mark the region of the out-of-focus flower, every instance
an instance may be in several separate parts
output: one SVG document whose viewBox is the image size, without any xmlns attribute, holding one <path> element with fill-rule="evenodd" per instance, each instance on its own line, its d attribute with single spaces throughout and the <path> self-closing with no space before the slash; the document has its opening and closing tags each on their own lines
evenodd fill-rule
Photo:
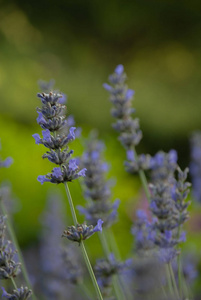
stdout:
<svg viewBox="0 0 201 300">
<path fill-rule="evenodd" d="M 111 85 L 106 84 L 108 83 L 103 84 L 103 86 L 110 94 L 110 100 L 114 106 L 111 111 L 112 116 L 118 120 L 113 124 L 113 128 L 120 133 L 119 139 L 124 147 L 129 150 L 134 146 L 138 145 L 142 137 L 142 132 L 141 132 L 138 119 L 134 119 L 130 116 L 136 111 L 132 108 L 132 102 L 134 91 L 130 89 L 128 89 L 125 83 L 127 77 L 124 71 L 123 65 L 118 65 L 115 69 L 114 73 L 109 76 L 109 81 Z"/>
</svg>

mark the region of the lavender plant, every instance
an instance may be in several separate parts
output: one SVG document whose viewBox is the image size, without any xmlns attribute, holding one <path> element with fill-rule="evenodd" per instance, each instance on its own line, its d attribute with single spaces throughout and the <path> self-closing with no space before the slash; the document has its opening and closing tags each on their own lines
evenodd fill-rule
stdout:
<svg viewBox="0 0 201 300">
<path fill-rule="evenodd" d="M 114 300 L 192 300 L 188 287 L 188 280 L 196 277 L 196 272 L 192 265 L 181 261 L 181 254 L 180 243 L 185 241 L 184 223 L 189 219 L 188 208 L 190 204 L 188 197 L 190 189 L 190 184 L 187 180 L 188 176 L 188 167 L 183 171 L 178 167 L 176 150 L 171 150 L 167 153 L 160 151 L 153 156 L 146 154 L 137 155 L 136 148 L 142 138 L 142 132 L 139 125 L 139 120 L 131 118 L 133 113 L 132 102 L 134 91 L 128 88 L 125 82 L 127 77 L 123 65 L 118 65 L 109 79 L 110 85 L 104 84 L 105 89 L 110 92 L 110 100 L 113 104 L 112 115 L 118 120 L 113 125 L 114 129 L 119 132 L 119 139 L 126 151 L 127 160 L 124 164 L 127 171 L 132 174 L 138 173 L 144 187 L 149 206 L 149 211 L 138 209 L 132 230 L 135 240 L 132 258 L 122 263 L 120 256 L 111 228 L 117 220 L 117 211 L 119 204 L 119 200 L 111 202 L 110 181 L 106 180 L 108 167 L 103 158 L 104 144 L 98 140 L 97 136 L 92 134 L 87 142 L 85 151 L 80 161 L 76 158 L 72 158 L 73 152 L 68 147 L 80 132 L 76 130 L 72 116 L 66 116 L 66 96 L 56 91 L 52 91 L 54 81 L 40 83 L 43 92 L 38 94 L 43 106 L 37 109 L 38 115 L 37 121 L 43 130 L 42 137 L 37 133 L 33 135 L 36 143 L 44 145 L 48 151 L 42 156 L 56 165 L 48 174 L 38 176 L 38 180 L 41 184 L 48 182 L 55 184 L 64 184 L 68 199 L 74 224 L 68 226 L 63 232 L 64 224 L 61 217 L 62 206 L 59 199 L 54 197 L 48 204 L 45 212 L 41 217 L 43 228 L 40 245 L 40 276 L 36 274 L 38 293 L 42 299 L 61 299 L 72 299 L 95 299 L 86 292 L 86 285 L 82 285 L 84 274 L 80 259 L 75 253 L 77 249 L 81 249 L 96 292 L 97 299 Z M 29 285 L 18 288 L 14 278 L 20 273 L 21 265 L 16 259 L 16 245 L 7 240 L 6 233 L 6 225 L 9 235 L 13 235 L 10 225 L 7 220 L 0 200 L 1 211 L 0 220 L 0 279 L 13 282 L 14 290 L 8 293 L 3 286 L 2 298 L 25 300 L 34 297 Z M 83 178 L 84 194 L 87 201 L 86 207 L 78 206 L 78 210 L 85 216 L 87 222 L 79 223 L 69 189 L 68 184 L 79 178 Z M 199 200 L 200 158 L 200 137 L 198 133 L 192 137 L 192 163 L 190 168 L 193 179 L 194 196 Z M 98 259 L 94 268 L 96 277 L 91 266 L 85 247 L 84 242 L 98 231 L 106 258 Z M 7 167 L 13 161 L 9 158 L 5 161 L 0 160 L 0 167 Z M 66 245 L 66 239 L 61 239 L 61 235 L 75 244 Z M 45 281 L 42 286 L 39 284 L 45 276 Z M 24 261 L 20 259 L 23 271 Z M 26 269 L 23 276 L 27 279 Z M 114 287 L 115 298 L 113 294 L 112 283 Z"/>
<path fill-rule="evenodd" d="M 168 264 L 172 283 L 172 288 L 169 284 L 170 289 L 174 289 L 174 293 L 178 299 L 183 296 L 180 260 L 178 258 L 179 289 L 179 293 L 178 291 L 174 276 L 172 269 L 171 263 L 175 257 L 179 254 L 178 248 L 175 247 L 180 242 L 185 240 L 185 234 L 181 231 L 183 223 L 188 219 L 188 214 L 187 209 L 190 203 L 185 201 L 188 195 L 190 183 L 186 182 L 188 170 L 181 171 L 177 164 L 177 155 L 176 151 L 172 150 L 167 154 L 161 151 L 153 157 L 143 154 L 138 156 L 136 152 L 135 147 L 142 138 L 142 133 L 137 119 L 132 119 L 131 115 L 134 111 L 131 106 L 131 102 L 134 92 L 126 87 L 125 83 L 126 77 L 123 66 L 119 64 L 116 68 L 113 74 L 109 76 L 110 85 L 104 83 L 104 87 L 110 94 L 110 100 L 114 106 L 111 112 L 113 117 L 117 118 L 117 122 L 113 126 L 120 134 L 119 139 L 127 152 L 127 162 L 125 162 L 126 170 L 131 173 L 139 173 L 147 198 L 150 203 L 150 209 L 154 217 L 150 225 L 145 214 L 139 215 L 140 222 L 134 228 L 134 233 L 136 237 L 137 247 L 143 251 L 147 248 L 155 246 L 162 261 Z M 147 181 L 144 171 L 151 170 L 151 180 L 152 184 L 149 187 Z M 177 172 L 178 179 L 175 177 Z"/>
<path fill-rule="evenodd" d="M 192 185 L 193 195 L 194 199 L 199 203 L 201 202 L 201 186 L 200 182 L 201 174 L 201 132 L 197 131 L 192 134 L 190 141 L 191 154 L 190 173 L 192 181 Z"/>
<path fill-rule="evenodd" d="M 67 231 L 64 231 L 64 235 L 74 241 L 78 241 L 82 249 L 83 255 L 96 291 L 98 298 L 103 299 L 97 283 L 84 245 L 83 240 L 92 235 L 94 232 L 102 230 L 102 221 L 98 220 L 97 226 L 93 227 L 80 224 L 78 223 L 76 214 L 70 192 L 67 183 L 85 175 L 86 169 L 84 168 L 79 170 L 76 159 L 69 159 L 74 151 L 68 149 L 69 142 L 75 139 L 75 127 L 71 127 L 68 132 L 67 128 L 67 124 L 65 112 L 67 107 L 59 102 L 63 95 L 55 92 L 50 92 L 49 94 L 39 93 L 38 96 L 42 102 L 42 108 L 37 109 L 38 114 L 37 123 L 44 129 L 42 132 L 44 138 L 40 138 L 39 134 L 33 134 L 36 144 L 42 144 L 50 150 L 43 157 L 59 166 L 54 168 L 52 172 L 38 177 L 38 181 L 42 184 L 45 182 L 58 183 L 64 183 L 74 223 L 74 226 L 69 227 Z"/>
<path fill-rule="evenodd" d="M 46 299 L 66 299 L 65 294 L 67 287 L 68 291 L 68 299 L 72 298 L 76 299 L 78 295 L 76 292 L 82 290 L 83 270 L 79 257 L 76 254 L 77 250 L 74 245 L 69 245 L 67 246 L 62 243 L 61 237 L 61 233 L 64 227 L 65 221 L 64 211 L 65 211 L 64 205 L 61 198 L 56 194 L 51 194 L 48 200 L 44 211 L 40 218 L 42 225 L 42 229 L 40 241 L 39 255 L 40 267 L 40 278 L 36 275 L 37 285 L 40 292 L 43 297 L 46 296 Z M 45 277 L 45 281 L 41 279 Z"/>
<path fill-rule="evenodd" d="M 2 286 L 3 292 L 2 297 L 5 297 L 9 299 L 17 299 L 26 300 L 32 295 L 33 299 L 35 299 L 31 289 L 30 290 L 31 285 L 28 276 L 23 258 L 14 231 L 10 222 L 6 214 L 6 210 L 3 203 L 3 198 L 5 197 L 5 193 L 3 188 L 1 188 L 0 195 L 0 209 L 2 214 L 0 216 L 0 279 L 10 279 L 15 289 L 12 292 L 12 294 L 7 293 Z M 17 288 L 14 278 L 21 272 L 21 269 L 28 287 Z M 12 164 L 13 160 L 11 157 L 7 157 L 4 161 L 0 160 L 0 167 L 8 167 Z M 7 239 L 6 234 L 6 227 L 8 227 L 8 231 L 11 238 L 14 244 L 14 245 Z M 16 260 L 16 255 L 17 251 L 20 259 L 21 263 Z M 18 248 L 16 251 L 14 247 Z"/>
</svg>

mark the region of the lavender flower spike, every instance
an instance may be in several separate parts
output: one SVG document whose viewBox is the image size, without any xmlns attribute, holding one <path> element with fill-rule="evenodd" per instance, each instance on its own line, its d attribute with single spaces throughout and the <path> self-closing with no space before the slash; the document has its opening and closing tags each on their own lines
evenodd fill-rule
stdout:
<svg viewBox="0 0 201 300">
<path fill-rule="evenodd" d="M 22 287 L 17 289 L 18 290 L 13 290 L 12 294 L 7 293 L 3 287 L 2 288 L 3 292 L 2 297 L 4 297 L 11 300 L 26 300 L 31 297 L 32 291 L 30 290 L 26 287 Z"/>
<path fill-rule="evenodd" d="M 75 228 L 75 226 L 68 226 L 68 229 L 64 231 L 62 237 L 66 237 L 68 239 L 72 241 L 78 242 L 80 244 L 82 240 L 86 240 L 87 239 L 95 233 L 95 232 L 102 231 L 102 225 L 103 221 L 101 220 L 102 219 L 98 220 L 97 224 L 94 228 L 92 225 L 88 226 L 84 223 L 85 224 L 77 224 Z"/>
<path fill-rule="evenodd" d="M 134 119 L 130 116 L 134 111 L 131 104 L 132 99 L 134 94 L 133 90 L 127 88 L 127 86 L 125 83 L 127 75 L 124 73 L 124 69 L 123 65 L 118 65 L 115 69 L 114 73 L 109 76 L 109 81 L 111 85 L 105 84 L 103 86 L 110 94 L 110 100 L 113 105 L 111 112 L 112 116 L 118 120 L 112 125 L 114 129 L 120 133 L 119 139 L 123 146 L 128 150 L 129 150 L 138 145 L 142 137 L 142 132 L 141 132 L 138 119 Z"/>
<path fill-rule="evenodd" d="M 49 94 L 39 93 L 38 96 L 42 102 L 42 108 L 37 108 L 38 116 L 37 121 L 40 126 L 44 129 L 42 133 L 43 138 L 41 138 L 39 134 L 33 134 L 36 144 L 42 144 L 49 149 L 43 156 L 43 158 L 48 158 L 49 161 L 59 166 L 58 168 L 54 168 L 51 173 L 49 173 L 46 175 L 40 175 L 37 180 L 43 184 L 44 182 L 59 183 L 70 182 L 80 177 L 85 176 L 85 169 L 80 170 L 77 163 L 77 159 L 70 159 L 71 155 L 73 154 L 73 150 L 68 151 L 68 145 L 71 141 L 75 139 L 76 135 L 76 127 L 70 127 L 69 124 L 73 125 L 72 124 L 72 116 L 69 122 L 65 115 L 66 111 L 66 107 L 60 99 L 63 98 L 63 94 L 51 92 Z"/>
</svg>

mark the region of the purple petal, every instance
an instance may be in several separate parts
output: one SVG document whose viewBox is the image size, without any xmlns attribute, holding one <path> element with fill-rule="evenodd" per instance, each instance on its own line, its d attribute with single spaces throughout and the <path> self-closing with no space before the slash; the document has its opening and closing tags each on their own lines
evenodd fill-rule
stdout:
<svg viewBox="0 0 201 300">
<path fill-rule="evenodd" d="M 120 203 L 120 199 L 116 199 L 114 202 L 112 207 L 114 208 L 112 209 L 116 209 L 114 210 L 118 209 Z"/>
<path fill-rule="evenodd" d="M 11 294 L 8 294 L 5 289 L 4 287 L 1 287 L 3 291 L 2 297 L 10 298 L 11 296 Z"/>
<path fill-rule="evenodd" d="M 43 115 L 40 111 L 37 119 L 37 123 L 40 124 L 46 124 L 47 123 L 44 117 L 43 116 Z"/>
<path fill-rule="evenodd" d="M 113 90 L 113 89 L 109 84 L 105 83 L 104 82 L 103 86 L 107 91 L 112 92 Z"/>
<path fill-rule="evenodd" d="M 82 132 L 82 128 L 80 127 L 78 127 L 75 132 L 75 137 L 78 138 L 80 137 Z"/>
<path fill-rule="evenodd" d="M 58 100 L 58 103 L 63 104 L 65 104 L 67 101 L 67 95 L 62 93 L 61 95 L 63 96 Z"/>
<path fill-rule="evenodd" d="M 127 150 L 126 154 L 127 152 L 127 159 L 130 161 L 135 161 L 135 157 L 134 152 L 133 150 Z"/>
<path fill-rule="evenodd" d="M 170 150 L 169 153 L 169 162 L 171 163 L 175 163 L 176 165 L 178 157 L 176 150 L 172 149 L 174 150 Z"/>
<path fill-rule="evenodd" d="M 10 157 L 9 157 L 5 159 L 1 164 L 2 167 L 6 167 L 7 168 L 13 163 L 13 159 Z"/>
<path fill-rule="evenodd" d="M 166 237 L 167 241 L 170 241 L 172 237 L 172 232 L 169 230 L 165 230 L 165 239 Z"/>
<path fill-rule="evenodd" d="M 71 115 L 69 115 L 67 119 L 67 123 L 69 127 L 74 126 L 75 125 L 75 121 L 73 116 Z"/>
<path fill-rule="evenodd" d="M 135 93 L 135 91 L 131 89 L 128 89 L 125 96 L 126 98 L 126 100 L 130 100 L 133 96 Z"/>
<path fill-rule="evenodd" d="M 102 226 L 103 222 L 100 218 L 97 222 L 97 225 L 94 227 L 93 232 L 98 232 L 98 231 L 102 232 Z"/>
<path fill-rule="evenodd" d="M 41 143 L 41 139 L 39 134 L 35 133 L 37 134 L 33 134 L 32 136 L 35 140 L 35 142 L 36 144 L 40 144 Z"/>
<path fill-rule="evenodd" d="M 143 221 L 147 220 L 147 215 L 145 211 L 141 209 L 140 209 L 136 211 L 136 214 L 137 218 Z"/>
<path fill-rule="evenodd" d="M 121 75 L 123 73 L 124 69 L 123 65 L 122 64 L 118 65 L 115 69 L 115 73 L 118 75 Z"/>
<path fill-rule="evenodd" d="M 63 176 L 62 172 L 60 168 L 61 167 L 55 167 L 53 170 L 52 175 L 57 178 L 60 178 L 58 177 Z"/>
<path fill-rule="evenodd" d="M 47 129 L 43 131 L 42 130 L 43 139 L 48 142 L 51 141 L 51 135 L 49 130 Z"/>
<path fill-rule="evenodd" d="M 76 127 L 72 127 L 69 129 L 69 133 L 67 138 L 70 140 L 72 139 L 73 141 L 75 139 L 75 135 L 74 130 L 75 132 Z"/>
<path fill-rule="evenodd" d="M 187 232 L 183 231 L 180 236 L 179 241 L 181 242 L 185 242 L 186 240 L 186 233 Z"/>
<path fill-rule="evenodd" d="M 50 182 L 50 179 L 46 178 L 46 175 L 41 175 L 39 176 L 38 176 L 37 180 L 42 184 L 45 182 Z"/>
<path fill-rule="evenodd" d="M 95 150 L 91 152 L 91 158 L 92 160 L 96 160 L 100 157 L 100 153 L 97 151 Z"/>
<path fill-rule="evenodd" d="M 87 169 L 85 168 L 84 168 L 78 172 L 78 175 L 84 177 L 85 177 Z"/>
<path fill-rule="evenodd" d="M 69 168 L 72 172 L 73 171 L 77 170 L 78 166 L 77 164 L 77 160 L 76 159 L 73 159 L 69 160 Z"/>
</svg>

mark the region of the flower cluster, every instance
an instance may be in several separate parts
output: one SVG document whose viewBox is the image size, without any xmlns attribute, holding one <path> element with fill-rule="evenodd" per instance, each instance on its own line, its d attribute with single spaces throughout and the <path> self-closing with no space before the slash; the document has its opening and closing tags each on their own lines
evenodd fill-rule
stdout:
<svg viewBox="0 0 201 300">
<path fill-rule="evenodd" d="M 99 284 L 102 289 L 103 293 L 105 296 L 109 296 L 109 295 L 111 291 L 112 280 L 113 276 L 118 274 L 121 273 L 122 273 L 122 271 L 128 268 L 131 262 L 129 260 L 125 262 L 118 262 L 115 258 L 114 254 L 112 252 L 108 257 L 107 259 L 101 259 L 97 260 L 95 267 L 95 272 Z"/>
<path fill-rule="evenodd" d="M 22 287 L 15 290 L 15 288 L 12 292 L 12 294 L 7 293 L 3 287 L 2 290 L 3 288 L 3 292 L 2 297 L 4 297 L 11 300 L 28 300 L 26 299 L 30 298 L 31 294 L 32 294 L 31 290 L 30 290 L 26 287 Z"/>
<path fill-rule="evenodd" d="M 110 186 L 110 181 L 105 180 L 108 169 L 108 165 L 103 161 L 102 157 L 102 153 L 104 148 L 104 144 L 96 138 L 96 135 L 92 133 L 89 139 L 86 144 L 86 149 L 81 159 L 81 163 L 83 167 L 87 169 L 85 177 L 83 181 L 83 185 L 85 186 L 85 190 L 84 194 L 86 199 L 88 199 L 88 204 L 86 208 L 79 206 L 77 207 L 80 212 L 85 215 L 86 219 L 93 225 L 97 224 L 98 219 L 102 219 L 104 222 L 104 227 L 109 227 L 114 223 L 117 218 L 117 211 L 119 204 L 120 200 L 117 200 L 113 203 L 110 202 L 111 193 Z"/>
<path fill-rule="evenodd" d="M 65 115 L 66 107 L 61 100 L 63 96 L 58 93 L 50 92 L 49 94 L 39 93 L 38 96 L 41 100 L 42 104 L 42 108 L 37 108 L 38 115 L 37 122 L 43 129 L 41 138 L 39 134 L 33 134 L 36 144 L 42 144 L 49 149 L 43 156 L 43 158 L 46 158 L 53 163 L 59 165 L 59 167 L 55 167 L 51 172 L 46 175 L 42 175 L 38 176 L 38 181 L 42 184 L 45 182 L 57 183 L 69 182 L 80 177 L 85 176 L 85 169 L 79 170 L 76 159 L 69 159 L 74 151 L 68 149 L 68 144 L 75 139 L 75 132 L 76 128 L 72 126 L 69 129 L 69 122 L 73 122 L 68 120 Z"/>
<path fill-rule="evenodd" d="M 201 183 L 200 185 L 201 177 L 201 132 L 194 132 L 191 137 L 190 143 L 191 149 L 191 155 L 190 172 L 192 180 L 192 184 L 193 194 L 194 198 L 199 202 L 201 202 Z"/>
<path fill-rule="evenodd" d="M 63 202 L 61 198 L 58 194 L 51 194 L 48 200 L 44 211 L 40 219 L 43 226 L 41 235 L 40 244 L 40 249 L 39 247 L 40 255 L 39 260 L 41 277 L 40 278 L 36 275 L 37 290 L 39 290 L 41 294 L 46 295 L 48 299 L 62 299 L 68 287 L 68 292 L 70 297 L 70 290 L 72 290 L 72 284 L 75 285 L 79 284 L 82 280 L 82 268 L 77 257 L 76 252 L 74 245 L 64 246 L 61 242 L 61 237 L 60 235 L 64 227 L 65 222 L 64 215 L 65 208 Z M 41 278 L 45 278 L 45 282 L 44 280 L 40 280 Z M 79 262 L 79 269 L 77 266 Z"/>
<path fill-rule="evenodd" d="M 2 215 L 0 215 L 0 279 L 8 279 L 15 278 L 20 272 L 20 268 L 21 264 L 20 263 L 15 261 L 15 257 L 17 251 L 13 249 L 13 246 L 11 242 L 6 239 L 5 234 L 6 227 L 5 223 L 6 221 L 6 217 Z M 29 298 L 31 296 L 32 292 L 26 287 L 22 287 L 16 290 L 13 290 L 12 294 L 7 293 L 3 287 L 3 292 L 2 297 L 6 297 L 8 299 L 25 300 Z"/>
<path fill-rule="evenodd" d="M 111 111 L 112 116 L 117 119 L 117 123 L 113 124 L 113 128 L 120 133 L 119 139 L 124 147 L 129 150 L 133 148 L 134 146 L 138 145 L 142 137 L 142 132 L 141 132 L 138 119 L 133 119 L 131 115 L 135 111 L 132 107 L 132 99 L 134 94 L 133 90 L 127 88 L 127 86 L 125 83 L 127 77 L 124 72 L 124 68 L 122 65 L 118 65 L 115 70 L 113 74 L 109 76 L 109 81 L 111 85 L 108 85 L 106 82 L 103 86 L 110 94 L 110 100 L 114 106 Z"/>
<path fill-rule="evenodd" d="M 132 229 L 132 233 L 135 237 L 135 248 L 136 252 L 140 257 L 145 256 L 147 252 L 150 256 L 150 250 L 153 250 L 155 246 L 153 241 L 153 237 L 155 234 L 152 224 L 148 219 L 147 213 L 143 210 L 137 210 L 136 214 L 137 218 Z"/>
<path fill-rule="evenodd" d="M 80 244 L 82 240 L 86 240 L 87 239 L 95 233 L 95 232 L 102 231 L 102 227 L 103 221 L 100 219 L 99 219 L 96 226 L 95 227 L 92 225 L 88 226 L 84 223 L 85 224 L 78 224 L 75 226 L 68 226 L 68 229 L 64 231 L 62 237 L 66 237 L 68 239 L 72 241 L 78 242 Z"/>
<path fill-rule="evenodd" d="M 5 220 L 6 222 L 6 217 L 2 215 L 0 215 L 0 262 L 0 279 L 7 279 L 12 277 L 16 277 L 19 274 L 20 270 L 20 263 L 16 262 L 14 259 L 16 252 L 17 251 L 13 250 L 13 247 L 10 241 L 8 241 L 5 237 L 5 231 L 6 227 Z"/>
</svg>

